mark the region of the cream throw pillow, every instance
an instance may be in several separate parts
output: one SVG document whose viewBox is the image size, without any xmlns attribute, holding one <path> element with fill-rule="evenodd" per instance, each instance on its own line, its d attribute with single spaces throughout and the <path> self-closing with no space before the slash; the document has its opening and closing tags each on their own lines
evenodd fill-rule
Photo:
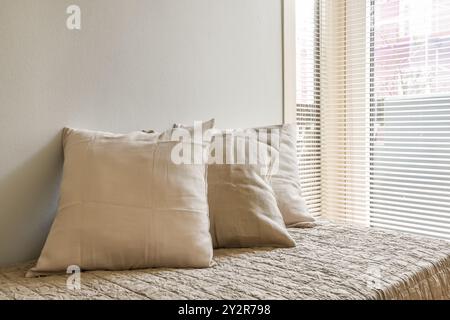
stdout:
<svg viewBox="0 0 450 320">
<path fill-rule="evenodd" d="M 206 191 L 206 169 L 204 165 L 176 165 L 171 160 L 171 151 L 176 142 L 158 142 L 158 134 L 150 134 L 139 132 L 124 135 L 82 130 L 66 129 L 62 132 L 65 158 L 58 213 L 36 266 L 30 270 L 27 276 L 34 276 L 54 272 L 65 271 L 68 266 L 77 265 L 83 270 L 118 270 L 155 267 L 209 267 L 212 257 L 212 244 L 209 229 L 208 209 Z"/>
<path fill-rule="evenodd" d="M 241 133 L 215 135 L 212 144 L 211 162 L 208 167 L 208 199 L 210 214 L 211 232 L 214 248 L 239 247 L 293 247 L 295 243 L 287 231 L 274 194 L 269 182 L 272 167 L 277 151 L 272 149 L 270 154 L 266 159 L 262 159 L 258 153 L 260 149 L 267 147 L 251 136 L 241 135 Z M 221 138 L 222 142 L 217 143 Z M 221 149 L 222 153 L 218 155 Z"/>
<path fill-rule="evenodd" d="M 315 225 L 315 220 L 309 212 L 305 201 L 302 192 L 299 173 L 298 160 L 296 152 L 296 148 L 298 128 L 294 123 L 274 126 L 255 128 L 258 134 L 262 131 L 265 133 L 259 136 L 265 137 L 266 132 L 268 137 L 267 142 L 270 146 L 279 150 L 278 169 L 271 175 L 271 184 L 277 199 L 278 206 L 283 216 L 285 223 L 288 227 L 311 227 Z"/>
</svg>

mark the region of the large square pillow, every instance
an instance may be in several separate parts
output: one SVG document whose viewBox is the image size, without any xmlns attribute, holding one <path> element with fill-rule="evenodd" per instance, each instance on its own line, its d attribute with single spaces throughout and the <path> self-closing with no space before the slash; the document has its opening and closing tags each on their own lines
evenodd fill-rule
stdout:
<svg viewBox="0 0 450 320">
<path fill-rule="evenodd" d="M 158 134 L 150 134 L 139 132 L 127 134 L 116 134 L 83 130 L 65 129 L 63 133 L 64 159 L 63 177 L 58 212 L 40 257 L 36 265 L 27 275 L 32 276 L 62 271 L 72 265 L 77 265 L 83 270 L 118 270 L 155 267 L 209 267 L 212 257 L 212 245 L 209 227 L 206 176 L 206 166 L 201 164 L 176 164 L 171 160 L 172 149 L 179 142 L 159 141 Z M 202 152 L 202 148 L 192 148 L 191 143 L 184 142 L 188 148 Z"/>
<path fill-rule="evenodd" d="M 315 218 L 310 214 L 304 198 L 302 194 L 302 189 L 300 181 L 297 152 L 296 146 L 298 137 L 298 128 L 296 124 L 283 124 L 270 126 L 246 129 L 234 129 L 220 130 L 224 132 L 246 132 L 247 134 L 256 136 L 259 142 L 265 144 L 279 151 L 279 156 L 276 167 L 272 172 L 270 180 L 270 184 L 274 192 L 277 202 L 285 223 L 289 227 L 310 227 L 315 226 Z M 187 129 L 192 132 L 192 127 L 175 123 L 174 127 Z"/>
<path fill-rule="evenodd" d="M 267 143 L 272 147 L 279 150 L 279 156 L 277 170 L 274 170 L 271 179 L 271 184 L 277 200 L 278 206 L 283 216 L 285 223 L 288 227 L 310 227 L 315 225 L 315 219 L 309 212 L 304 198 L 302 194 L 300 179 L 297 153 L 296 149 L 298 129 L 296 124 L 279 125 L 249 129 L 258 131 L 258 137 L 263 138 L 265 143 Z"/>
</svg>

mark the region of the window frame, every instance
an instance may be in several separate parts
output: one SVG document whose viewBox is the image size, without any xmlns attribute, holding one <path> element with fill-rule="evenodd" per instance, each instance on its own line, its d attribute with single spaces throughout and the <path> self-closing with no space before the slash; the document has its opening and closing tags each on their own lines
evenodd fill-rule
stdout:
<svg viewBox="0 0 450 320">
<path fill-rule="evenodd" d="M 282 8 L 282 69 L 283 91 L 283 123 L 296 123 L 296 44 L 296 35 L 295 4 L 296 0 L 281 0 Z"/>
</svg>

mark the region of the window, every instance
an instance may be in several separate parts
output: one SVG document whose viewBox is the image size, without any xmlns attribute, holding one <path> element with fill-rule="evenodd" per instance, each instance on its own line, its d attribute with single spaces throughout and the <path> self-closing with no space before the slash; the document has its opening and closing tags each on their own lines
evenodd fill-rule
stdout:
<svg viewBox="0 0 450 320">
<path fill-rule="evenodd" d="M 399 230 L 450 240 L 450 0 L 312 0 L 297 2 L 297 120 L 302 130 L 299 145 L 300 166 L 308 199 L 313 209 L 336 221 L 362 224 L 375 227 Z"/>
<path fill-rule="evenodd" d="M 373 37 L 370 47 L 373 51 L 373 74 L 370 80 L 374 87 L 374 99 L 372 105 L 371 125 L 373 129 L 370 146 L 370 224 L 374 226 L 410 231 L 427 235 L 450 239 L 450 24 L 444 21 L 450 17 L 450 1 L 434 0 L 397 0 L 393 1 L 371 2 Z"/>
</svg>

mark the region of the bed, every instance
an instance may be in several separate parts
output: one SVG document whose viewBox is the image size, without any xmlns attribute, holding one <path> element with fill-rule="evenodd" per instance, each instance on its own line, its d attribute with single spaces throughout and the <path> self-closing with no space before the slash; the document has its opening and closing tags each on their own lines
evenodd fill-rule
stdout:
<svg viewBox="0 0 450 320">
<path fill-rule="evenodd" d="M 212 267 L 204 269 L 152 269 L 116 272 L 106 271 L 86 272 L 81 274 L 81 290 L 70 290 L 66 288 L 67 275 L 57 275 L 31 279 L 23 277 L 32 262 L 13 267 L 0 269 L 0 299 L 450 299 L 450 243 L 443 240 L 437 240 L 400 233 L 323 222 L 318 227 L 307 229 L 288 229 L 298 245 L 294 248 L 284 249 L 226 249 L 216 250 Z"/>
</svg>

